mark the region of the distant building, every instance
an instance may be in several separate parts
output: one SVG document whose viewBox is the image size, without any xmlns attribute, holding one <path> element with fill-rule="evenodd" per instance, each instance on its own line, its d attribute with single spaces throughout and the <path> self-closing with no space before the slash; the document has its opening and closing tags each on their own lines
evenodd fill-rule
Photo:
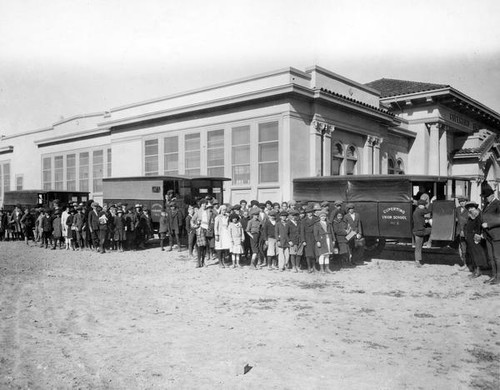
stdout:
<svg viewBox="0 0 500 390">
<path fill-rule="evenodd" d="M 448 86 L 388 79 L 382 79 L 363 85 L 315 65 L 303 71 L 289 68 L 112 109 L 104 112 L 77 116 L 62 120 L 49 127 L 4 137 L 0 141 L 0 205 L 5 190 L 26 189 L 52 189 L 89 191 L 94 199 L 102 201 L 102 178 L 109 177 L 173 174 L 223 176 L 232 178 L 225 185 L 225 199 L 232 203 L 254 199 L 279 201 L 292 199 L 292 180 L 298 177 L 323 175 L 400 173 L 467 176 L 474 180 L 473 196 L 478 198 L 481 181 L 488 180 L 496 189 L 500 180 L 498 138 L 500 131 L 500 114 Z"/>
</svg>

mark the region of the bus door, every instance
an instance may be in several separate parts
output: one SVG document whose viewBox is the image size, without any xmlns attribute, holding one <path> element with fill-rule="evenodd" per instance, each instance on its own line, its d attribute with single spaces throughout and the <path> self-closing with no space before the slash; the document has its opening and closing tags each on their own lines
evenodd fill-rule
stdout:
<svg viewBox="0 0 500 390">
<path fill-rule="evenodd" d="M 214 197 L 221 205 L 223 202 L 223 182 L 219 180 L 215 180 L 211 182 L 211 187 L 212 197 Z"/>
<path fill-rule="evenodd" d="M 37 206 L 40 207 L 46 207 L 48 204 L 48 197 L 47 193 L 38 193 L 37 196 Z"/>
<path fill-rule="evenodd" d="M 168 191 L 172 190 L 174 194 L 174 196 L 179 196 L 181 195 L 180 186 L 179 180 L 175 180 L 173 179 L 171 180 L 164 180 L 163 183 L 163 207 L 165 208 L 168 206 L 165 204 L 167 200 L 167 195 Z"/>
</svg>

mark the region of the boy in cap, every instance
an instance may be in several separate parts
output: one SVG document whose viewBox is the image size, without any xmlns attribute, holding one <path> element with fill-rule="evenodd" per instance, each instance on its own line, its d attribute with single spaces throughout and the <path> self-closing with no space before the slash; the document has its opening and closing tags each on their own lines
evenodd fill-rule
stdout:
<svg viewBox="0 0 500 390">
<path fill-rule="evenodd" d="M 263 223 L 262 235 L 267 249 L 266 253 L 267 259 L 268 270 L 272 270 L 278 267 L 275 265 L 277 252 L 276 249 L 276 231 L 275 229 L 277 212 L 275 210 L 271 210 L 268 214 L 268 218 L 264 224 Z"/>
<path fill-rule="evenodd" d="M 289 226 L 287 223 L 288 211 L 281 211 L 279 214 L 280 221 L 277 222 L 275 226 L 275 232 L 277 247 L 278 263 L 278 267 L 280 271 L 285 271 L 288 264 L 289 258 Z"/>
<path fill-rule="evenodd" d="M 260 236 L 261 224 L 259 217 L 260 209 L 256 208 L 251 209 L 250 213 L 251 219 L 247 222 L 246 233 L 249 238 L 250 243 L 250 247 L 252 255 L 251 260 L 251 269 L 257 269 L 257 260 L 259 253 L 259 241 Z"/>
<path fill-rule="evenodd" d="M 166 210 L 162 209 L 160 214 L 159 223 L 159 228 L 158 232 L 159 234 L 161 251 L 164 251 L 164 243 L 166 239 L 168 245 L 169 229 L 170 225 Z M 171 245 L 168 250 L 171 251 Z"/>
<path fill-rule="evenodd" d="M 298 211 L 293 209 L 289 211 L 288 229 L 289 251 L 292 268 L 294 269 L 294 272 L 299 272 L 300 266 L 300 259 L 302 255 L 302 245 L 300 233 L 300 226 L 298 221 L 299 215 Z"/>
<path fill-rule="evenodd" d="M 117 245 L 117 250 L 123 253 L 124 249 L 124 243 L 126 239 L 125 230 L 126 221 L 125 220 L 123 209 L 120 207 L 117 211 L 116 215 L 114 218 L 114 240 Z"/>
</svg>

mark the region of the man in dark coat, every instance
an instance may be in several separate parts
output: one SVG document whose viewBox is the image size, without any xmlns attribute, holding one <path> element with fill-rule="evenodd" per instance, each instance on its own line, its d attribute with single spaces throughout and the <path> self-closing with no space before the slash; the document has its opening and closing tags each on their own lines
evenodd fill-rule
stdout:
<svg viewBox="0 0 500 390">
<path fill-rule="evenodd" d="M 459 252 L 463 265 L 462 270 L 469 270 L 474 271 L 471 268 L 471 264 L 467 264 L 467 255 L 466 257 L 467 250 L 466 246 L 467 246 L 464 233 L 464 227 L 467 222 L 469 217 L 469 213 L 465 206 L 467 199 L 463 197 L 458 198 L 459 206 L 455 210 L 455 214 L 456 230 L 455 228 L 456 239 L 459 245 Z"/>
<path fill-rule="evenodd" d="M 350 260 L 352 266 L 358 262 L 362 261 L 364 253 L 364 248 L 361 246 L 356 247 L 356 240 L 362 239 L 362 233 L 363 235 L 361 218 L 359 213 L 355 211 L 355 207 L 353 203 L 349 203 L 345 206 L 347 211 L 344 217 L 344 221 L 347 223 L 351 230 L 356 233 L 356 238 L 349 241 L 348 243 L 350 255 Z"/>
<path fill-rule="evenodd" d="M 429 212 L 426 207 L 427 202 L 424 198 L 417 201 L 417 207 L 413 214 L 413 228 L 412 232 L 415 237 L 415 264 L 420 267 L 422 263 L 422 249 L 425 237 L 431 233 L 431 228 L 427 226 L 427 221 L 429 216 Z"/>
<path fill-rule="evenodd" d="M 93 245 L 94 250 L 98 251 L 99 245 L 99 207 L 99 203 L 93 202 L 91 206 L 92 208 L 88 215 L 88 226 L 91 236 L 91 241 Z"/>
<path fill-rule="evenodd" d="M 312 207 L 308 207 L 305 211 L 307 216 L 302 220 L 301 227 L 301 238 L 304 249 L 308 270 L 309 273 L 316 271 L 316 251 L 315 253 L 316 242 L 314 236 L 314 226 L 319 219 L 318 217 L 314 215 L 314 210 Z"/>
<path fill-rule="evenodd" d="M 493 189 L 487 187 L 482 191 L 482 196 L 485 201 L 485 205 L 482 212 L 483 227 L 486 240 L 488 255 L 492 270 L 492 277 L 486 281 L 490 284 L 499 284 L 500 282 L 499 278 L 500 258 L 500 202 L 496 197 Z"/>
</svg>

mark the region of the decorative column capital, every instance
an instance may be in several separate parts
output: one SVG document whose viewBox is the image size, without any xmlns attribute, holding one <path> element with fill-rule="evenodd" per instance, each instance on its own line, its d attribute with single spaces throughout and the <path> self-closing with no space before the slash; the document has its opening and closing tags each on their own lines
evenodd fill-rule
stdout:
<svg viewBox="0 0 500 390">
<path fill-rule="evenodd" d="M 448 130 L 448 126 L 442 123 L 438 122 L 428 122 L 424 124 L 429 131 L 433 128 L 437 129 L 438 130 Z"/>
<path fill-rule="evenodd" d="M 313 121 L 312 122 L 312 126 L 318 135 L 331 135 L 331 133 L 335 130 L 334 126 L 329 124 L 325 122 L 315 120 Z"/>
<path fill-rule="evenodd" d="M 380 147 L 380 145 L 383 141 L 383 138 L 381 137 L 370 135 L 368 135 L 367 138 L 366 143 L 368 146 L 375 147 Z"/>
</svg>

